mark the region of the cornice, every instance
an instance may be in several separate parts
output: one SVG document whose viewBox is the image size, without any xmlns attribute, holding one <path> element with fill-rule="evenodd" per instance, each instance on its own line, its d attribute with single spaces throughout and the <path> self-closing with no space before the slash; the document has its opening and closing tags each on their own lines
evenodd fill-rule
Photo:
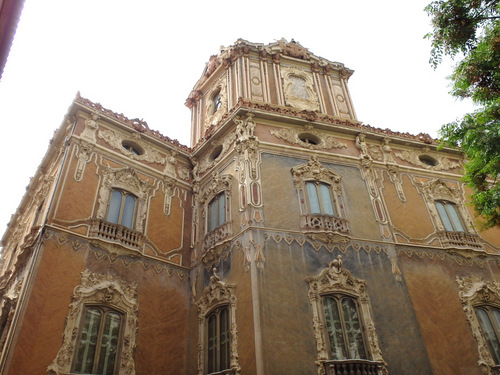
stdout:
<svg viewBox="0 0 500 375">
<path fill-rule="evenodd" d="M 95 103 L 88 99 L 82 97 L 78 91 L 74 104 L 84 107 L 89 110 L 96 112 L 103 116 L 117 121 L 122 124 L 124 124 L 136 131 L 150 136 L 162 142 L 188 153 L 192 152 L 189 147 L 182 144 L 177 139 L 172 139 L 167 136 L 162 135 L 159 131 L 150 129 L 146 121 L 137 118 L 133 119 L 128 119 L 125 115 L 114 112 L 111 110 L 104 107 L 99 103 Z"/>
</svg>

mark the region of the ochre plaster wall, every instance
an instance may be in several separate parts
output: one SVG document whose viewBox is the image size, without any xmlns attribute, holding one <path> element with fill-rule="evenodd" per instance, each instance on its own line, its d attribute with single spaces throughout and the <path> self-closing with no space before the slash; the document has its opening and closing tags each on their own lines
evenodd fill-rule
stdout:
<svg viewBox="0 0 500 375">
<path fill-rule="evenodd" d="M 460 267 L 454 260 L 447 258 L 440 260 L 437 256 L 430 260 L 426 255 L 422 258 L 415 255 L 411 257 L 401 255 L 399 262 L 419 324 L 434 374 L 453 375 L 481 375 L 478 363 L 478 346 L 467 323 L 459 296 L 458 284 L 455 280 L 456 276 L 482 275 L 487 273 L 486 269 L 475 266 L 470 266 L 465 263 Z M 486 275 L 486 279 L 490 279 L 491 275 Z"/>
<path fill-rule="evenodd" d="M 389 180 L 389 176 L 384 171 L 383 194 L 389 216 L 393 225 L 398 229 L 411 238 L 424 238 L 434 231 L 434 229 L 425 203 L 423 199 L 406 175 L 402 175 L 404 193 L 406 197 L 406 202 L 402 202 L 399 198 L 393 183 Z"/>
<path fill-rule="evenodd" d="M 135 364 L 137 373 L 164 374 L 176 375 L 185 371 L 186 359 L 187 312 L 189 301 L 187 282 L 187 273 L 182 281 L 175 271 L 170 277 L 165 269 L 158 274 L 152 266 L 147 269 L 140 262 L 131 263 L 127 268 L 119 259 L 111 264 L 106 255 L 99 260 L 83 246 L 76 251 L 70 246 L 70 242 L 60 243 L 62 240 L 50 239 L 46 241 L 27 308 L 10 368 L 5 374 L 15 375 L 20 374 L 43 374 L 55 358 L 61 346 L 65 319 L 69 311 L 69 307 L 74 288 L 80 284 L 80 273 L 87 268 L 92 272 L 103 274 L 109 273 L 125 281 L 138 284 L 137 293 L 139 305 L 138 330 L 136 341 Z"/>
</svg>

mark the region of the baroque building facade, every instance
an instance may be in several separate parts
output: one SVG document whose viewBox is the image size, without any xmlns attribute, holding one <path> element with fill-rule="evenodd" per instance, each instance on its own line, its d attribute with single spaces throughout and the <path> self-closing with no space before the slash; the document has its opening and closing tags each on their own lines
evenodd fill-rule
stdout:
<svg viewBox="0 0 500 375">
<path fill-rule="evenodd" d="M 500 229 L 479 230 L 467 199 L 468 191 L 460 180 L 464 160 L 458 149 L 437 149 L 437 142 L 425 134 L 396 133 L 362 124 L 356 117 L 347 82 L 353 71 L 341 64 L 318 57 L 296 42 L 282 40 L 266 45 L 240 40 L 211 57 L 186 102 L 192 113 L 190 148 L 150 129 L 144 120 L 132 120 L 77 95 L 2 238 L 0 341 L 1 374 L 198 374 L 320 374 L 498 374 L 500 364 Z"/>
</svg>

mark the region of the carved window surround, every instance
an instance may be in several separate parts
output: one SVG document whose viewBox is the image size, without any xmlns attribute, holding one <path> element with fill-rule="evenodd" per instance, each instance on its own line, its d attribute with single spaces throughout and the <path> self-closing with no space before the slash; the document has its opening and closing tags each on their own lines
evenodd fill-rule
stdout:
<svg viewBox="0 0 500 375">
<path fill-rule="evenodd" d="M 204 251 L 228 238 L 232 235 L 232 224 L 230 215 L 231 207 L 232 175 L 220 175 L 214 172 L 212 180 L 200 195 L 200 200 L 199 202 L 202 208 L 202 218 L 204 222 L 204 228 L 208 228 L 208 204 L 220 193 L 224 192 L 225 200 L 225 221 L 223 224 L 206 234 L 203 241 L 203 249 Z"/>
<path fill-rule="evenodd" d="M 313 327 L 317 345 L 317 362 L 319 375 L 350 374 L 350 372 L 336 372 L 334 371 L 349 369 L 355 371 L 365 368 L 368 374 L 388 375 L 387 367 L 380 350 L 373 320 L 365 282 L 352 276 L 350 272 L 342 266 L 341 255 L 335 260 L 317 276 L 307 278 L 306 281 L 309 285 L 309 297 L 313 313 Z M 364 327 L 365 334 L 367 339 L 365 345 L 371 360 L 350 359 L 337 361 L 331 360 L 328 355 L 328 344 L 323 305 L 323 297 L 333 293 L 341 293 L 357 299 L 359 306 L 361 321 Z"/>
<path fill-rule="evenodd" d="M 129 167 L 121 168 L 115 168 L 107 167 L 103 173 L 102 183 L 99 192 L 97 215 L 96 213 L 97 219 L 105 220 L 107 210 L 113 189 L 121 189 L 133 194 L 137 197 L 137 201 L 135 222 L 133 230 L 139 232 L 143 232 L 143 226 L 147 213 L 147 205 L 150 187 L 147 182 L 141 179 L 133 168 Z"/>
<path fill-rule="evenodd" d="M 227 113 L 228 109 L 227 85 L 225 76 L 222 76 L 215 84 L 210 91 L 206 97 L 206 106 L 205 125 L 205 129 L 219 122 L 223 115 Z M 219 95 L 220 104 L 217 109 L 215 108 L 214 97 Z"/>
<path fill-rule="evenodd" d="M 478 319 L 473 307 L 484 305 L 494 306 L 500 309 L 500 283 L 496 281 L 486 281 L 477 276 L 471 276 L 462 278 L 457 277 L 456 280 L 459 286 L 459 296 L 461 300 L 467 321 L 472 331 L 473 336 L 477 342 L 479 357 L 478 364 L 484 374 L 491 375 L 496 375 L 500 373 L 500 366 L 496 365 L 490 352 L 488 344 L 482 332 Z"/>
<path fill-rule="evenodd" d="M 452 187 L 440 179 L 434 179 L 426 182 L 422 182 L 417 186 L 424 199 L 430 213 L 431 219 L 444 246 L 463 247 L 469 247 L 477 249 L 484 249 L 480 241 L 480 237 L 476 234 L 469 215 L 465 207 L 465 200 L 461 197 L 461 193 L 458 187 Z M 458 211 L 467 232 L 454 232 L 446 231 L 436 207 L 436 201 L 445 201 L 453 203 Z"/>
<path fill-rule="evenodd" d="M 205 339 L 207 335 L 206 328 L 206 318 L 209 313 L 218 306 L 225 305 L 229 306 L 230 346 L 230 368 L 216 373 L 219 374 L 227 374 L 236 375 L 240 374 L 240 367 L 238 363 L 238 335 L 236 321 L 236 297 L 235 286 L 226 283 L 220 280 L 216 273 L 216 269 L 214 268 L 209 285 L 205 288 L 203 296 L 196 302 L 199 316 L 198 356 L 198 375 L 205 375 L 206 363 L 205 363 L 207 344 Z"/>
<path fill-rule="evenodd" d="M 300 110 L 319 111 L 319 103 L 318 96 L 315 90 L 313 77 L 311 73 L 295 67 L 288 67 L 281 65 L 281 74 L 283 81 L 285 100 L 286 104 L 291 106 Z M 294 81 L 295 79 L 303 80 L 305 85 L 304 90 L 304 95 L 298 96 L 296 91 L 294 89 Z"/>
<path fill-rule="evenodd" d="M 53 362 L 47 369 L 49 375 L 66 375 L 70 373 L 81 320 L 86 305 L 105 305 L 122 312 L 125 316 L 123 334 L 119 344 L 121 348 L 117 358 L 118 364 L 118 375 L 135 375 L 135 367 L 133 355 L 136 344 L 137 323 L 138 317 L 137 285 L 128 283 L 109 274 L 105 275 L 95 273 L 85 270 L 81 276 L 81 284 L 75 287 L 69 309 L 64 329 L 62 346 Z"/>
<path fill-rule="evenodd" d="M 278 130 L 270 130 L 270 134 L 287 142 L 305 148 L 315 150 L 325 149 L 342 148 L 347 147 L 347 144 L 337 141 L 334 137 L 315 129 L 312 124 L 306 124 L 303 129 L 301 128 L 295 128 L 291 129 L 287 128 L 281 128 Z M 303 142 L 303 138 L 314 138 L 315 142 Z"/>
<path fill-rule="evenodd" d="M 337 233 L 345 235 L 349 233 L 348 221 L 344 218 L 345 214 L 343 206 L 341 180 L 341 176 L 334 171 L 323 167 L 316 157 L 312 156 L 307 164 L 296 166 L 291 169 L 300 204 L 301 218 L 301 229 L 306 232 Z M 313 181 L 323 182 L 329 185 L 332 191 L 334 200 L 333 204 L 338 217 L 321 214 L 310 214 L 306 203 L 307 195 L 306 182 Z"/>
</svg>

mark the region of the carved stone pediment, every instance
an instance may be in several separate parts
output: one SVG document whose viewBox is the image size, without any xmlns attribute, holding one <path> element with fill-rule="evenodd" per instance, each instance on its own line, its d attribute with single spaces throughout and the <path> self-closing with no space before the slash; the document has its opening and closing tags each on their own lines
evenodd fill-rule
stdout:
<svg viewBox="0 0 500 375">
<path fill-rule="evenodd" d="M 336 190 L 340 189 L 341 176 L 334 171 L 330 169 L 324 168 L 315 156 L 312 156 L 307 164 L 296 166 L 291 169 L 293 175 L 294 183 L 298 185 L 302 184 L 304 180 L 308 180 L 308 179 L 324 181 L 330 183 Z"/>
<path fill-rule="evenodd" d="M 459 192 L 456 188 L 448 186 L 445 182 L 440 179 L 434 179 L 425 183 L 421 183 L 421 187 L 425 195 L 431 200 L 440 200 L 440 199 L 452 201 L 460 201 L 460 196 Z"/>
<path fill-rule="evenodd" d="M 282 77 L 286 104 L 300 110 L 319 111 L 319 101 L 314 86 L 314 81 L 311 73 L 295 67 L 289 67 L 281 66 L 281 73 Z"/>
<path fill-rule="evenodd" d="M 209 185 L 204 188 L 201 194 L 200 199 L 200 203 L 204 204 L 212 199 L 216 195 L 221 191 L 225 191 L 228 196 L 231 192 L 232 180 L 233 175 L 219 175 L 216 171 L 213 175 L 213 178 Z"/>
</svg>

